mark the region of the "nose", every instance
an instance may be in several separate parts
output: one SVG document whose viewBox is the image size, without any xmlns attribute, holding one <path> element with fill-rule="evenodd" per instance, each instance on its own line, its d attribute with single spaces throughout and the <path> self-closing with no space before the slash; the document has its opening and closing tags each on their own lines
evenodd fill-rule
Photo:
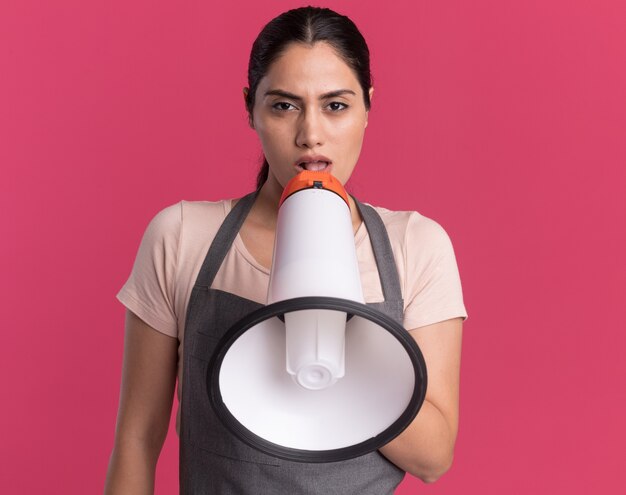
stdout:
<svg viewBox="0 0 626 495">
<path fill-rule="evenodd" d="M 301 147 L 312 149 L 323 144 L 323 123 L 321 117 L 315 111 L 307 110 L 303 112 L 298 120 L 298 126 L 296 136 L 296 146 Z"/>
</svg>

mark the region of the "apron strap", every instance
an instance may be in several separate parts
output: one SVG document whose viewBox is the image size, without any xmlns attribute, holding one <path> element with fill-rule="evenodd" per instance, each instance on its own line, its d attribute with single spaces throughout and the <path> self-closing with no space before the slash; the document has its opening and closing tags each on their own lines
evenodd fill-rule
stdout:
<svg viewBox="0 0 626 495">
<path fill-rule="evenodd" d="M 383 294 L 385 301 L 402 301 L 402 295 L 398 273 L 389 238 L 385 227 L 380 216 L 373 207 L 360 203 L 354 196 L 353 199 L 363 219 L 368 232 L 379 274 Z"/>
<path fill-rule="evenodd" d="M 213 241 L 205 258 L 196 281 L 196 286 L 207 287 L 211 287 L 214 279 L 224 259 L 248 214 L 258 194 L 258 191 L 254 191 L 239 200 L 226 217 L 219 229 Z"/>
</svg>

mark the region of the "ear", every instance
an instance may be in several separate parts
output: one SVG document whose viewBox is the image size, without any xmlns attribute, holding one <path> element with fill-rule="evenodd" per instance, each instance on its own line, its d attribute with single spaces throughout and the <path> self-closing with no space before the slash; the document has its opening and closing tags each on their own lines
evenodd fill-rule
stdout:
<svg viewBox="0 0 626 495">
<path fill-rule="evenodd" d="M 369 95 L 370 105 L 373 97 L 373 95 L 374 89 L 375 88 L 371 87 L 369 89 Z M 369 110 L 366 113 L 366 117 L 365 126 L 366 128 L 368 124 Z"/>
<path fill-rule="evenodd" d="M 254 129 L 254 125 L 252 115 L 247 109 L 247 99 L 249 92 L 249 88 L 245 87 L 243 89 L 244 107 L 245 107 L 248 114 L 248 120 L 249 126 L 253 129 Z"/>
</svg>

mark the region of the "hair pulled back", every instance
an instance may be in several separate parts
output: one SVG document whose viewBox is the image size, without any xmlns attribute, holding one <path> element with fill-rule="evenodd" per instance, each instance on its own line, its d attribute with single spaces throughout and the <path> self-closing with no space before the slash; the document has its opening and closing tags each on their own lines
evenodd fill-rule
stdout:
<svg viewBox="0 0 626 495">
<path fill-rule="evenodd" d="M 328 43 L 354 72 L 363 91 L 365 108 L 370 109 L 369 89 L 372 85 L 369 50 L 365 40 L 354 23 L 347 17 L 328 9 L 309 6 L 286 11 L 270 21 L 261 31 L 253 44 L 248 65 L 248 92 L 246 98 L 246 107 L 250 118 L 252 118 L 256 92 L 259 82 L 267 73 L 271 65 L 291 43 L 299 43 L 311 45 L 321 41 Z M 257 177 L 257 189 L 261 188 L 268 176 L 269 166 L 265 158 Z"/>
</svg>

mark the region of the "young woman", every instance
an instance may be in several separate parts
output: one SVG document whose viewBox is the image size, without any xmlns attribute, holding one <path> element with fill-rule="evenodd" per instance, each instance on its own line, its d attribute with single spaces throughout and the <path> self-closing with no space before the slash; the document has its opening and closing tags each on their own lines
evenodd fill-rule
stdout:
<svg viewBox="0 0 626 495">
<path fill-rule="evenodd" d="M 369 304 L 391 299 L 401 304 L 399 317 L 420 346 L 428 368 L 428 391 L 419 415 L 403 433 L 376 452 L 347 461 L 312 464 L 277 459 L 248 447 L 227 431 L 212 412 L 205 389 L 207 362 L 219 337 L 236 321 L 265 303 L 279 198 L 287 182 L 302 170 L 328 170 L 345 185 L 359 158 L 373 92 L 367 44 L 351 20 L 330 10 L 308 7 L 289 11 L 272 20 L 259 35 L 252 48 L 244 98 L 251 127 L 257 132 L 266 158 L 258 178 L 258 193 L 239 200 L 214 202 L 183 202 L 160 211 L 147 228 L 131 276 L 117 297 L 127 308 L 122 386 L 115 441 L 107 479 L 106 494 L 152 493 L 156 463 L 166 434 L 175 385 L 178 378 L 181 492 L 192 494 L 224 493 L 277 494 L 391 494 L 407 472 L 431 483 L 450 468 L 457 431 L 462 318 L 466 317 L 456 262 L 449 238 L 439 225 L 415 212 L 394 212 L 381 208 L 370 208 L 382 221 L 383 228 L 373 228 L 365 222 L 351 197 L 352 220 L 365 300 Z M 382 295 L 380 279 L 383 272 L 397 280 L 402 293 Z M 389 238 L 390 251 L 376 253 L 384 266 L 376 265 L 373 240 Z M 206 255 L 218 231 L 222 240 L 218 254 Z"/>
</svg>

